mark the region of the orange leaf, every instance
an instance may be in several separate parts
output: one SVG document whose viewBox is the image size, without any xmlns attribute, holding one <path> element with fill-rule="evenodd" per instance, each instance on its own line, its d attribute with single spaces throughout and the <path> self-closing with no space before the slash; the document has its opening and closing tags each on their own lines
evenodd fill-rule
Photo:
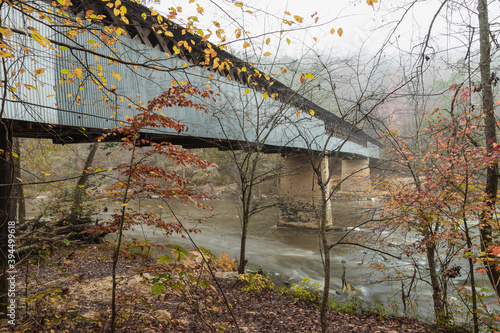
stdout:
<svg viewBox="0 0 500 333">
<path fill-rule="evenodd" d="M 338 31 L 337 30 L 339 36 L 342 36 L 343 32 L 343 29 L 341 28 L 339 28 Z"/>
<path fill-rule="evenodd" d="M 122 79 L 120 74 L 113 72 L 111 72 L 111 76 L 112 74 L 118 81 L 122 81 L 120 80 Z"/>
</svg>

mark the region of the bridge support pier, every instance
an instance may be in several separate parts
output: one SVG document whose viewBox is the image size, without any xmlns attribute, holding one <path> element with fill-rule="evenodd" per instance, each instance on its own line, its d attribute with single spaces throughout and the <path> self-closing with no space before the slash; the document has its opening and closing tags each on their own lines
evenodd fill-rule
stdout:
<svg viewBox="0 0 500 333">
<path fill-rule="evenodd" d="M 283 171 L 279 183 L 280 206 L 278 221 L 278 225 L 318 229 L 321 216 L 322 195 L 317 177 L 313 169 L 309 156 L 302 155 L 283 157 Z M 313 164 L 320 167 L 322 180 L 331 179 L 326 185 L 326 193 L 331 197 L 334 191 L 349 192 L 358 192 L 366 190 L 370 185 L 369 158 L 357 158 L 338 160 L 326 157 L 316 157 Z M 332 200 L 326 200 L 327 228 L 333 228 L 333 221 Z"/>
<path fill-rule="evenodd" d="M 346 192 L 359 192 L 367 190 L 371 186 L 370 175 L 369 162 L 369 158 L 351 158 L 342 160 L 341 177 L 343 181 L 341 185 L 341 191 Z"/>
</svg>

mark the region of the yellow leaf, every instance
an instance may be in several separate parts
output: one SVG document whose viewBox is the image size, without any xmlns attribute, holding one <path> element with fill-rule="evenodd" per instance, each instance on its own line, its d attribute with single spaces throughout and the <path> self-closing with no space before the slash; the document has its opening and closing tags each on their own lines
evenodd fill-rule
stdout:
<svg viewBox="0 0 500 333">
<path fill-rule="evenodd" d="M 272 54 L 270 52 L 266 52 L 262 55 L 266 56 L 270 56 Z"/>
<path fill-rule="evenodd" d="M 331 34 L 334 34 L 335 33 L 335 29 L 332 28 L 330 31 Z"/>
<path fill-rule="evenodd" d="M 287 38 L 286 41 L 289 46 L 291 42 L 290 39 Z"/>
<path fill-rule="evenodd" d="M 121 207 L 128 206 L 130 204 L 125 203 L 121 205 Z"/>
<path fill-rule="evenodd" d="M 246 72 L 247 71 L 246 67 L 242 67 L 241 70 L 242 72 Z"/>
<path fill-rule="evenodd" d="M 287 11 L 285 11 L 284 14 L 287 15 L 291 15 L 291 13 Z"/>
<path fill-rule="evenodd" d="M 305 77 L 310 79 L 314 79 L 314 75 L 310 73 L 305 73 Z"/>
<path fill-rule="evenodd" d="M 73 70 L 73 74 L 79 76 L 77 75 L 81 75 L 83 72 L 84 71 L 80 68 L 74 68 Z"/>
<path fill-rule="evenodd" d="M 239 8 L 243 7 L 243 2 L 238 2 L 234 4 L 236 5 L 234 6 L 241 7 Z"/>
<path fill-rule="evenodd" d="M 250 45 L 250 43 L 249 42 L 245 42 L 243 46 L 243 48 L 249 47 Z"/>
<path fill-rule="evenodd" d="M 301 113 L 300 109 L 299 111 L 296 112 L 296 116 L 299 117 Z"/>
<path fill-rule="evenodd" d="M 147 16 L 147 14 L 146 13 L 142 13 L 141 15 L 144 20 L 146 20 Z"/>
<path fill-rule="evenodd" d="M 209 80 L 213 80 L 214 79 L 214 75 L 213 74 L 209 74 L 208 78 L 209 76 Z"/>
<path fill-rule="evenodd" d="M 250 93 L 250 89 L 245 89 L 245 92 L 243 96 L 244 96 Z"/>
<path fill-rule="evenodd" d="M 16 158 L 18 158 L 19 157 L 17 153 L 13 152 L 11 152 L 11 155 Z"/>
<path fill-rule="evenodd" d="M 297 22 L 302 23 L 303 21 L 303 17 L 296 15 L 294 17 Z"/>
<path fill-rule="evenodd" d="M 366 0 L 367 4 L 373 7 L 374 7 L 374 3 L 378 3 L 378 0 L 367 0 L 367 2 Z"/>
<path fill-rule="evenodd" d="M 43 68 L 38 68 L 40 69 L 36 69 L 34 72 L 35 75 L 39 75 L 44 73 L 45 71 L 45 69 Z"/>
<path fill-rule="evenodd" d="M 173 49 L 175 53 L 176 54 L 180 54 L 180 49 L 178 49 L 174 44 Z"/>
<path fill-rule="evenodd" d="M 337 32 L 339 36 L 342 36 L 343 32 L 343 29 L 341 28 L 339 28 Z"/>
<path fill-rule="evenodd" d="M 68 74 L 69 72 L 69 70 L 67 69 L 62 69 L 61 72 L 63 74 Z"/>
<path fill-rule="evenodd" d="M 270 43 L 270 38 L 267 38 L 265 43 L 268 44 Z"/>
<path fill-rule="evenodd" d="M 310 109 L 309 112 L 311 116 L 314 116 L 315 113 L 314 110 Z"/>
<path fill-rule="evenodd" d="M 111 76 L 112 74 L 118 81 L 122 81 L 120 80 L 122 79 L 120 74 L 113 72 L 111 72 Z"/>
<path fill-rule="evenodd" d="M 263 92 L 263 97 L 264 99 L 268 99 L 268 95 L 266 91 L 264 94 Z"/>
</svg>

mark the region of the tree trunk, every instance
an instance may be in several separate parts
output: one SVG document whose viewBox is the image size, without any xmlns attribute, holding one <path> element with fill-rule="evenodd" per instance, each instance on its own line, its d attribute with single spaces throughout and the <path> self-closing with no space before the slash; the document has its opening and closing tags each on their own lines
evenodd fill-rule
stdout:
<svg viewBox="0 0 500 333">
<path fill-rule="evenodd" d="M 440 283 L 436 266 L 435 253 L 435 245 L 427 240 L 426 245 L 426 252 L 428 263 L 429 270 L 433 292 L 432 293 L 434 308 L 435 315 L 436 317 L 436 321 L 441 324 L 445 324 L 449 322 L 445 309 L 445 302 L 443 298 L 442 289 Z"/>
<path fill-rule="evenodd" d="M 330 186 L 328 186 L 329 178 L 328 157 L 321 157 L 320 166 L 317 170 L 318 184 L 320 187 L 322 200 L 321 205 L 320 234 L 320 238 L 324 259 L 324 284 L 322 298 L 320 308 L 320 316 L 322 332 L 326 333 L 328 329 L 328 320 L 327 316 L 328 312 L 328 305 L 330 286 L 330 271 L 331 267 L 330 254 L 330 247 L 326 235 L 326 230 L 327 226 L 331 227 L 332 221 L 332 214 L 330 198 L 331 194 Z"/>
<path fill-rule="evenodd" d="M 83 171 L 76 185 L 73 195 L 72 206 L 70 212 L 69 220 L 72 221 L 76 220 L 82 212 L 82 205 L 84 190 L 84 188 L 87 183 L 89 176 L 88 170 L 91 166 L 98 148 L 99 142 L 94 142 L 91 147 L 85 163 Z"/>
<path fill-rule="evenodd" d="M 484 129 L 487 153 L 491 153 L 495 148 L 497 140 L 496 135 L 496 118 L 494 112 L 494 107 L 491 78 L 490 35 L 487 0 L 478 0 L 478 14 L 480 33 L 480 67 L 482 94 L 482 108 L 485 116 L 484 123 Z M 498 164 L 495 163 L 487 169 L 486 184 L 485 188 L 486 196 L 486 207 L 481 216 L 480 227 L 481 245 L 481 249 L 485 254 L 483 263 L 487 270 L 489 279 L 496 292 L 497 296 L 500 296 L 500 271 L 496 262 L 497 258 L 491 255 L 489 248 L 492 238 L 492 219 L 495 212 L 496 199 L 498 191 L 498 179 L 499 175 Z"/>
<path fill-rule="evenodd" d="M 9 302 L 8 292 L 9 286 L 8 274 L 9 268 L 9 255 L 14 253 L 13 252 L 9 253 L 9 222 L 12 221 L 9 215 L 9 199 L 11 194 L 12 184 L 11 147 L 11 133 L 4 122 L 0 122 L 0 314 L 1 312 L 0 319 L 7 319 L 7 306 Z"/>
<path fill-rule="evenodd" d="M 243 214 L 243 219 L 242 234 L 241 238 L 240 255 L 238 269 L 238 274 L 244 274 L 245 272 L 245 267 L 247 262 L 246 255 L 246 243 L 248 228 L 249 221 L 248 214 L 244 213 Z"/>
<path fill-rule="evenodd" d="M 24 192 L 24 187 L 22 186 L 21 163 L 21 154 L 20 139 L 14 137 L 13 142 L 13 150 L 18 156 L 14 171 L 14 181 L 17 185 L 17 191 L 18 213 L 18 219 L 19 223 L 23 223 L 26 219 L 26 206 Z"/>
</svg>

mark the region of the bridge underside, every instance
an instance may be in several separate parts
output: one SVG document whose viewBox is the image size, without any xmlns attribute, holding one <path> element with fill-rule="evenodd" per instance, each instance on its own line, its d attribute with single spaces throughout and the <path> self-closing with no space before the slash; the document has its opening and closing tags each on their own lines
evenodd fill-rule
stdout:
<svg viewBox="0 0 500 333">
<path fill-rule="evenodd" d="M 4 122 L 10 130 L 13 137 L 28 138 L 50 139 L 56 144 L 70 144 L 89 143 L 94 142 L 106 132 L 106 130 L 100 129 L 69 126 L 14 120 L 5 119 Z M 153 142 L 169 142 L 187 149 L 206 148 L 216 148 L 220 150 L 255 150 L 251 143 L 243 141 L 196 137 L 182 134 L 176 135 L 161 133 L 156 134 L 152 133 L 142 133 L 144 137 Z M 307 156 L 307 150 L 302 148 L 277 146 L 265 144 L 261 148 L 261 152 L 268 154 L 279 154 L 287 156 Z M 340 153 L 340 158 L 351 158 L 354 154 Z M 115 137 L 114 141 L 120 141 L 121 137 Z M 102 142 L 112 141 L 108 138 Z"/>
</svg>

